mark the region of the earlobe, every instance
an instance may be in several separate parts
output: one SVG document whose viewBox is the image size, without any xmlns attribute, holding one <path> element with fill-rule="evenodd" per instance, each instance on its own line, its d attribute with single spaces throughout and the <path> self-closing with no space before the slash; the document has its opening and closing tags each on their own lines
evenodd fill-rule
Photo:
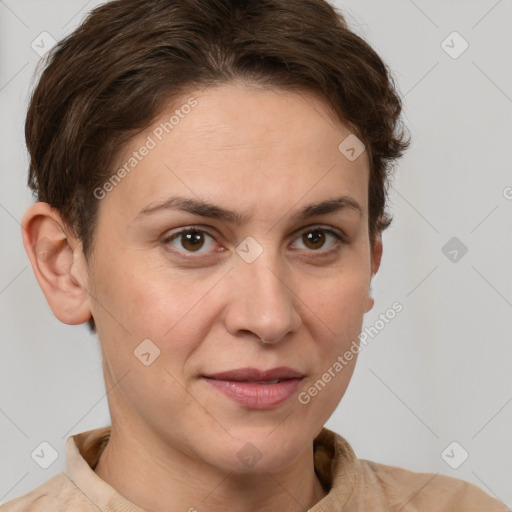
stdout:
<svg viewBox="0 0 512 512">
<path fill-rule="evenodd" d="M 87 275 L 87 266 L 81 248 L 80 242 L 70 233 L 60 215 L 46 203 L 38 202 L 31 206 L 26 212 L 22 220 L 22 233 L 24 246 L 31 263 L 35 276 L 55 316 L 62 322 L 68 324 L 79 324 L 87 322 L 91 317 L 89 298 L 86 287 Z"/>
<path fill-rule="evenodd" d="M 374 304 L 374 300 L 372 296 L 370 295 L 371 291 L 370 289 L 366 302 L 365 310 L 365 314 L 366 313 L 370 311 L 373 308 Z"/>
</svg>

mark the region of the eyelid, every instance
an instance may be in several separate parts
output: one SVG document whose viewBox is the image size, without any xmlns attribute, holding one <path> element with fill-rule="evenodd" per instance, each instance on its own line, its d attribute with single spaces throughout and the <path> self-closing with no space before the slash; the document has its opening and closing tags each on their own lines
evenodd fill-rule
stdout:
<svg viewBox="0 0 512 512">
<path fill-rule="evenodd" d="M 191 232 L 196 231 L 205 233 L 213 237 L 213 235 L 208 231 L 210 228 L 206 226 L 198 225 L 189 225 L 182 227 L 171 230 L 166 231 L 164 235 L 164 239 L 170 239 L 174 238 L 183 233 Z"/>
<path fill-rule="evenodd" d="M 339 238 L 343 241 L 348 241 L 348 237 L 344 231 L 331 225 L 315 224 L 309 224 L 311 225 L 304 226 L 300 228 L 294 232 L 291 239 L 293 240 L 297 238 L 297 236 L 305 232 L 310 231 L 317 229 L 330 233 Z"/>
</svg>

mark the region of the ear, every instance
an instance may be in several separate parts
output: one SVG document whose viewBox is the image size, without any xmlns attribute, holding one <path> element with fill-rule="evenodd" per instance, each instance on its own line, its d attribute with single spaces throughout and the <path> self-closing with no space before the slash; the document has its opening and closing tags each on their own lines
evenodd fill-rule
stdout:
<svg viewBox="0 0 512 512">
<path fill-rule="evenodd" d="M 383 247 L 381 233 L 376 236 L 371 255 L 371 268 L 372 278 L 377 272 L 380 266 L 383 252 Z M 371 310 L 374 304 L 374 299 L 371 295 L 371 285 L 370 288 L 366 304 L 365 313 Z"/>
<path fill-rule="evenodd" d="M 66 324 L 81 324 L 87 322 L 91 317 L 91 312 L 87 287 L 87 266 L 80 241 L 74 237 L 58 212 L 45 202 L 36 202 L 25 213 L 22 220 L 22 233 L 24 246 L 31 263 L 34 273 L 39 285 L 45 296 L 47 301 L 55 316 L 62 322 Z"/>
</svg>

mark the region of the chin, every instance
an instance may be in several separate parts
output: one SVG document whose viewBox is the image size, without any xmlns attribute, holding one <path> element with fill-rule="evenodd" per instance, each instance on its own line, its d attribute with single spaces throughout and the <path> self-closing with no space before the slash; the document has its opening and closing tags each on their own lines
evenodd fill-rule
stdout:
<svg viewBox="0 0 512 512">
<path fill-rule="evenodd" d="M 305 432 L 295 434 L 291 433 L 288 427 L 279 432 L 279 426 L 274 425 L 270 427 L 250 428 L 244 429 L 242 433 L 232 433 L 233 437 L 231 445 L 223 454 L 214 458 L 218 467 L 221 460 L 224 470 L 238 474 L 258 473 L 271 473 L 278 472 L 287 468 L 299 457 L 308 446 L 309 440 L 305 438 Z"/>
</svg>

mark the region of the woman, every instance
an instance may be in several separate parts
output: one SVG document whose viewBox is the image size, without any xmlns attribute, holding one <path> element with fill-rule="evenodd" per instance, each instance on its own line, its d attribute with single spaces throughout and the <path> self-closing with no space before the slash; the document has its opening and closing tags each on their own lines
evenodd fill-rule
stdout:
<svg viewBox="0 0 512 512">
<path fill-rule="evenodd" d="M 43 510 L 247 511 L 506 510 L 505 506 L 469 483 L 444 476 L 420 473 L 358 459 L 345 438 L 323 427 L 343 397 L 354 370 L 363 317 L 374 305 L 369 286 L 382 257 L 381 233 L 389 224 L 385 190 L 392 164 L 409 145 L 399 123 L 401 104 L 385 65 L 369 45 L 348 29 L 342 16 L 323 0 L 117 0 L 98 7 L 77 30 L 57 45 L 33 95 L 26 120 L 27 145 L 31 156 L 29 183 L 39 198 L 23 218 L 23 238 L 37 279 L 55 316 L 66 324 L 88 323 L 98 334 L 112 425 L 69 437 L 66 448 L 67 469 L 30 493 L 0 507 L 0 511 Z"/>
</svg>

